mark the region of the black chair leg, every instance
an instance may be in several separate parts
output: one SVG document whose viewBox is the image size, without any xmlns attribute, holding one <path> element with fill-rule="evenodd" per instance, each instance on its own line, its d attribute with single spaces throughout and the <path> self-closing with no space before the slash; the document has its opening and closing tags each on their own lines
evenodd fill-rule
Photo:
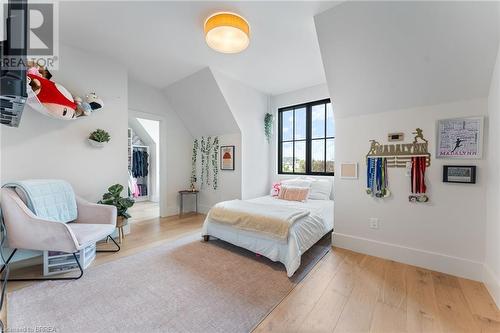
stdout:
<svg viewBox="0 0 500 333">
<path fill-rule="evenodd" d="M 118 243 L 109 235 L 108 235 L 106 239 L 106 241 L 109 239 L 111 239 L 114 244 L 116 245 L 117 249 L 113 250 L 97 250 L 95 251 L 99 253 L 104 252 L 119 252 L 121 248 L 120 247 Z"/>
<path fill-rule="evenodd" d="M 72 253 L 75 260 L 78 266 L 80 273 L 78 276 L 72 277 L 58 277 L 36 278 L 8 278 L 8 274 L 6 274 L 7 276 L 6 277 L 1 279 L 2 282 L 9 281 L 38 281 L 71 280 L 76 280 L 80 279 L 83 275 L 84 272 L 79 260 L 78 259 L 76 252 Z M 5 263 L 0 271 L 0 274 L 9 263 L 17 249 L 15 249 L 11 254 L 8 259 Z"/>
<path fill-rule="evenodd" d="M 17 251 L 17 247 L 16 249 L 14 249 L 12 253 L 9 256 L 5 263 L 3 264 L 1 269 L 0 270 L 0 274 L 2 274 L 4 270 L 7 266 L 16 252 Z"/>
</svg>

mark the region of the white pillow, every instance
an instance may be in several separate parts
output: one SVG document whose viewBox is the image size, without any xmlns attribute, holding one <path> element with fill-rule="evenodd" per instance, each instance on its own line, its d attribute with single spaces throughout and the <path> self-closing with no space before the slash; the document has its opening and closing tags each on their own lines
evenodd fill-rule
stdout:
<svg viewBox="0 0 500 333">
<path fill-rule="evenodd" d="M 317 179 L 312 182 L 310 187 L 311 187 L 309 195 L 309 199 L 322 200 L 329 200 L 330 198 L 332 187 L 332 183 L 330 180 L 322 179 Z"/>
<path fill-rule="evenodd" d="M 286 179 L 281 181 L 281 184 L 284 185 L 295 187 L 305 187 L 310 188 L 311 186 L 312 181 L 308 179 L 296 178 L 292 178 L 294 179 Z"/>
</svg>

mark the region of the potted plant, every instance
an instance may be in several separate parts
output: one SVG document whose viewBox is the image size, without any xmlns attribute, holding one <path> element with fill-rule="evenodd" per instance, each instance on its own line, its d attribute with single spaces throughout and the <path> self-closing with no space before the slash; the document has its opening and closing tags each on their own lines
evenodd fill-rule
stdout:
<svg viewBox="0 0 500 333">
<path fill-rule="evenodd" d="M 127 210 L 134 205 L 135 201 L 130 198 L 121 197 L 121 193 L 125 187 L 119 184 L 114 184 L 108 188 L 108 192 L 103 195 L 102 199 L 98 202 L 99 204 L 112 205 L 117 208 L 117 222 L 116 226 L 121 233 L 123 228 L 128 222 L 128 218 L 131 217 Z M 123 233 L 119 238 L 123 237 Z"/>
<path fill-rule="evenodd" d="M 103 147 L 105 143 L 109 142 L 111 138 L 108 132 L 99 128 L 91 133 L 88 139 L 88 141 L 92 146 L 99 147 Z"/>
</svg>

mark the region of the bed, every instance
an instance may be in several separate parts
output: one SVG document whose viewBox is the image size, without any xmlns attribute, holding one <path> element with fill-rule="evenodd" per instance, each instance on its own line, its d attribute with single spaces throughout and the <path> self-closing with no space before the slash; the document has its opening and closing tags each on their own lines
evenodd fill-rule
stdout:
<svg viewBox="0 0 500 333">
<path fill-rule="evenodd" d="M 282 200 L 272 196 L 266 196 L 248 200 L 244 200 L 244 202 L 259 204 L 269 206 L 269 209 L 281 207 L 295 209 L 308 210 L 310 214 L 306 216 L 298 218 L 290 227 L 286 239 L 278 239 L 262 233 L 248 230 L 244 230 L 225 224 L 219 222 L 213 219 L 208 215 L 203 225 L 202 234 L 207 241 L 211 236 L 251 251 L 266 257 L 274 261 L 278 261 L 284 264 L 289 277 L 291 277 L 300 266 L 301 262 L 301 255 L 324 236 L 333 230 L 334 208 L 333 200 L 314 200 L 310 199 L 304 202 Z"/>
</svg>

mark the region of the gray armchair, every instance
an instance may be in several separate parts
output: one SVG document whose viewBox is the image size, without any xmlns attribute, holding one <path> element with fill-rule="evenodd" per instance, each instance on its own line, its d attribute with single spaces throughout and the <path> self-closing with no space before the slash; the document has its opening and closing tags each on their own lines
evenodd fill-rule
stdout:
<svg viewBox="0 0 500 333">
<path fill-rule="evenodd" d="M 57 251 L 72 253 L 80 269 L 80 275 L 76 277 L 48 278 L 52 279 L 79 279 L 83 274 L 83 270 L 80 265 L 76 252 L 104 238 L 113 240 L 118 250 L 100 250 L 96 252 L 116 252 L 120 250 L 119 246 L 111 236 L 115 229 L 117 213 L 116 207 L 91 203 L 77 197 L 76 200 L 78 216 L 75 221 L 68 223 L 55 222 L 41 219 L 34 215 L 14 189 L 10 188 L 1 188 L 1 203 L 4 225 L 7 232 L 6 246 L 14 249 L 0 271 L 1 274 L 18 249 Z M 42 278 L 36 279 L 8 279 L 11 281 L 42 280 Z"/>
</svg>

